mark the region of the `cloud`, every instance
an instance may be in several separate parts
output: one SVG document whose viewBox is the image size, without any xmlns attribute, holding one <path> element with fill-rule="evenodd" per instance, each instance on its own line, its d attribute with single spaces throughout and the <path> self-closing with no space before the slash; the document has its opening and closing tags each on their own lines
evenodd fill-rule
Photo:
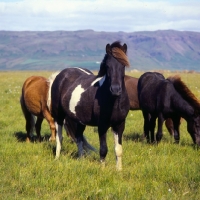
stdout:
<svg viewBox="0 0 200 200">
<path fill-rule="evenodd" d="M 38 1 L 34 0 L 12 0 L 10 1 L 0 2 L 0 17 L 1 30 L 15 30 L 19 31 L 24 30 L 28 30 L 32 31 L 37 30 L 71 30 L 92 29 L 98 31 L 123 31 L 128 32 L 148 30 L 169 29 L 181 30 L 200 31 L 200 24 L 198 23 L 200 18 L 200 3 L 197 1 L 154 1 L 146 0 L 142 1 L 134 0 L 81 0 L 42 0 Z"/>
</svg>

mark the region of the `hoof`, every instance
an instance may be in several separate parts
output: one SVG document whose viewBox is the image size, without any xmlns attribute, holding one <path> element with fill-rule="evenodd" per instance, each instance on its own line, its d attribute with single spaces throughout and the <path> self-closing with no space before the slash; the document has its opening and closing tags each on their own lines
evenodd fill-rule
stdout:
<svg viewBox="0 0 200 200">
<path fill-rule="evenodd" d="M 162 137 L 162 135 L 156 135 L 156 141 L 159 142 L 161 141 Z"/>
<path fill-rule="evenodd" d="M 122 171 L 122 167 L 116 167 L 117 172 L 118 171 Z"/>
<path fill-rule="evenodd" d="M 100 160 L 101 165 L 102 169 L 104 169 L 106 165 L 105 160 Z"/>
<path fill-rule="evenodd" d="M 50 136 L 49 141 L 52 142 L 56 141 L 56 138 L 55 137 L 51 137 Z"/>
<path fill-rule="evenodd" d="M 175 144 L 179 144 L 179 140 L 175 140 L 174 142 Z"/>
<path fill-rule="evenodd" d="M 57 155 L 54 160 L 55 161 L 59 160 L 59 157 Z"/>
</svg>

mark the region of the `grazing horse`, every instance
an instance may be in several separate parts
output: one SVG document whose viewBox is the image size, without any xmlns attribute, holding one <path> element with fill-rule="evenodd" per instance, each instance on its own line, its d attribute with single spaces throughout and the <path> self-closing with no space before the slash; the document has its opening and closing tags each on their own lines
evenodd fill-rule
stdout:
<svg viewBox="0 0 200 200">
<path fill-rule="evenodd" d="M 75 135 L 77 143 L 79 156 L 83 155 L 82 147 L 83 139 L 83 135 L 86 125 L 94 126 L 98 126 L 98 130 L 100 145 L 100 159 L 103 164 L 108 151 L 106 139 L 106 133 L 109 127 L 112 127 L 114 132 L 115 144 L 115 150 L 117 162 L 117 169 L 122 170 L 122 163 L 121 159 L 122 155 L 122 136 L 125 126 L 125 120 L 129 110 L 129 101 L 124 82 L 125 70 L 125 66 L 130 66 L 126 55 L 127 47 L 126 43 L 122 46 L 119 42 L 115 42 L 112 44 L 107 44 L 106 49 L 106 54 L 100 66 L 100 69 L 97 76 L 81 68 L 67 68 L 60 72 L 53 82 L 51 91 L 52 115 L 55 121 L 57 133 L 56 136 L 56 158 L 58 158 L 60 154 L 62 138 L 62 129 L 64 118 L 68 127 L 68 122 L 72 121 L 76 123 Z"/>
<path fill-rule="evenodd" d="M 55 138 L 55 124 L 53 119 L 50 113 L 47 103 L 48 99 L 49 87 L 49 81 L 45 77 L 39 76 L 32 76 L 28 78 L 27 78 L 24 83 L 22 88 L 22 92 L 20 100 L 21 107 L 26 121 L 27 141 L 30 141 L 31 137 L 35 128 L 36 131 L 38 140 L 41 141 L 41 125 L 43 121 L 44 117 L 47 120 L 50 126 L 51 132 L 53 137 L 54 135 Z M 35 116 L 37 116 L 36 124 L 35 122 Z M 52 136 L 51 140 L 55 140 Z"/>
<path fill-rule="evenodd" d="M 162 74 L 154 72 L 146 72 L 139 78 L 138 85 L 138 95 L 139 103 L 143 113 L 144 121 L 144 131 L 146 135 L 148 143 L 150 141 L 149 136 L 149 130 L 151 133 L 151 142 L 154 142 L 154 136 L 155 122 L 158 117 L 158 130 L 156 135 L 156 139 L 159 143 L 162 137 L 162 126 L 165 119 L 170 118 L 172 119 L 174 128 L 174 137 L 177 142 L 179 142 L 179 131 L 180 119 L 181 117 L 185 119 L 187 123 L 187 129 L 190 134 L 192 138 L 194 143 L 200 145 L 200 103 L 185 84 L 181 80 L 179 76 L 169 77 L 166 80 Z M 149 113 L 151 117 L 149 119 Z"/>
<path fill-rule="evenodd" d="M 131 76 L 125 75 L 125 79 L 124 77 L 125 84 L 129 99 L 130 105 L 130 110 L 140 110 L 139 102 L 138 97 L 137 87 L 138 83 L 138 78 L 133 77 Z M 167 129 L 171 136 L 174 136 L 174 129 L 173 122 L 171 118 L 167 118 L 165 121 L 165 125 Z M 181 121 L 180 122 L 181 124 Z"/>
</svg>

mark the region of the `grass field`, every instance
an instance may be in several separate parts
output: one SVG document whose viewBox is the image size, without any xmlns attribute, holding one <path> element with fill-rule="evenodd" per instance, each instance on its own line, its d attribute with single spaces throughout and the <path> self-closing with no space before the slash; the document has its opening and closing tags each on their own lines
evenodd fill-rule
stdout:
<svg viewBox="0 0 200 200">
<path fill-rule="evenodd" d="M 180 144 L 174 144 L 164 126 L 164 136 L 160 144 L 156 145 L 151 145 L 147 144 L 142 135 L 143 131 L 143 120 L 141 111 L 130 111 L 127 118 L 125 131 L 123 137 L 123 171 L 117 172 L 115 168 L 114 141 L 110 129 L 107 137 L 109 150 L 106 160 L 106 167 L 102 168 L 99 162 L 99 155 L 93 152 L 81 159 L 77 159 L 77 146 L 64 134 L 63 146 L 59 160 L 54 160 L 55 144 L 47 141 L 50 134 L 50 130 L 46 121 L 43 122 L 42 130 L 43 142 L 39 143 L 26 143 L 25 121 L 20 106 L 19 100 L 21 93 L 21 87 L 26 78 L 32 75 L 39 75 L 47 77 L 53 72 L 37 71 L 22 71 L 20 72 L 0 72 L 0 134 L 1 138 L 0 143 L 0 199 L 8 200 L 17 199 L 48 199 L 57 200 L 68 199 L 72 200 L 77 199 L 87 199 L 91 200 L 95 199 L 150 200 L 178 200 L 195 200 L 200 199 L 200 151 L 193 147 L 191 136 L 186 132 L 186 124 L 184 120 L 181 126 L 181 139 Z M 181 77 L 196 96 L 200 99 L 200 74 L 180 73 Z M 91 127 L 87 127 L 85 133 L 88 140 L 94 147 L 99 148 L 98 135 L 95 128 Z M 134 72 L 129 74 L 136 77 L 140 76 L 142 72 Z M 173 74 L 168 72 L 164 72 L 165 77 Z"/>
</svg>

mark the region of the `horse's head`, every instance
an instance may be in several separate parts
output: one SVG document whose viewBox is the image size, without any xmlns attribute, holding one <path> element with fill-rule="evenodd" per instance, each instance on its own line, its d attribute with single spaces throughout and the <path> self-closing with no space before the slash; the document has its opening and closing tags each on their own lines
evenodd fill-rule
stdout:
<svg viewBox="0 0 200 200">
<path fill-rule="evenodd" d="M 187 129 L 190 134 L 192 138 L 194 143 L 200 146 L 200 114 L 196 115 L 198 114 L 196 114 L 188 120 L 187 121 Z"/>
<path fill-rule="evenodd" d="M 111 44 L 107 44 L 106 47 L 106 54 L 101 64 L 98 76 L 106 76 L 106 80 L 109 82 L 111 94 L 115 96 L 119 96 L 122 92 L 122 85 L 124 82 L 125 70 L 125 66 L 129 66 L 129 62 L 127 57 L 126 54 L 127 50 L 127 46 L 125 43 L 123 46 L 117 41 L 110 45 Z"/>
</svg>

